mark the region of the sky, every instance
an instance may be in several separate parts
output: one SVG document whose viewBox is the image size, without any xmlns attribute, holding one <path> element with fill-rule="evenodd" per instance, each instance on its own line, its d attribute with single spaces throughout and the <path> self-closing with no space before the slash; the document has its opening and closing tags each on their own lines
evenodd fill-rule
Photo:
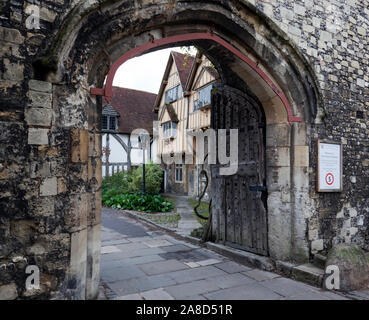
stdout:
<svg viewBox="0 0 369 320">
<path fill-rule="evenodd" d="M 116 86 L 133 89 L 151 92 L 156 94 L 158 93 L 168 60 L 171 51 L 186 52 L 178 46 L 174 48 L 165 49 L 157 51 L 135 58 L 131 59 L 123 64 L 118 70 L 114 78 L 113 85 Z M 195 52 L 193 48 L 189 49 L 191 53 Z"/>
</svg>

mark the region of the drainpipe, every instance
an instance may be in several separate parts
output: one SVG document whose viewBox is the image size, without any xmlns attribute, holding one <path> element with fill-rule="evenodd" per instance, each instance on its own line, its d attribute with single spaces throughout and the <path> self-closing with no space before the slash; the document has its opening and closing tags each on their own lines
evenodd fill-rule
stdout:
<svg viewBox="0 0 369 320">
<path fill-rule="evenodd" d="M 132 147 L 131 142 L 131 137 L 132 136 L 128 135 L 128 142 L 127 159 L 127 171 L 131 171 L 131 165 L 132 167 L 131 158 Z"/>
<path fill-rule="evenodd" d="M 187 119 L 186 119 L 187 121 L 186 125 L 186 129 L 188 129 L 189 125 L 189 113 L 190 99 L 190 95 L 188 95 L 187 98 Z"/>
<path fill-rule="evenodd" d="M 110 151 L 110 137 L 109 133 L 107 133 L 106 137 L 106 141 L 105 158 L 106 158 L 105 165 L 105 175 L 109 177 L 110 175 L 109 159 Z"/>
<path fill-rule="evenodd" d="M 150 140 L 150 144 L 149 155 L 149 159 L 152 160 L 153 160 L 152 157 L 152 148 L 154 140 L 151 136 Z"/>
<path fill-rule="evenodd" d="M 189 115 L 190 99 L 190 95 L 188 95 L 187 98 L 187 110 L 186 127 L 186 134 L 185 138 L 186 144 L 186 149 L 187 147 L 187 131 L 189 127 Z M 189 194 L 189 190 L 190 188 L 188 184 L 187 185 L 187 194 Z M 187 173 L 188 175 L 188 170 L 186 170 L 186 178 L 188 183 L 188 178 Z M 187 157 L 186 156 L 186 151 L 185 154 L 185 161 Z M 187 164 L 186 167 L 187 169 Z M 192 157 L 193 159 L 193 156 Z"/>
<path fill-rule="evenodd" d="M 196 165 L 196 172 L 197 180 L 196 193 L 196 197 L 199 197 L 199 165 Z"/>
</svg>

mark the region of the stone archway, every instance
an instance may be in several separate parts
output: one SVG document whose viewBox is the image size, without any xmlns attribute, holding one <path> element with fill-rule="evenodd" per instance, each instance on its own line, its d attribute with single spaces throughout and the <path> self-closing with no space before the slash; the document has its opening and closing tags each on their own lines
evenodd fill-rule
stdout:
<svg viewBox="0 0 369 320">
<path fill-rule="evenodd" d="M 70 298 L 95 298 L 98 290 L 100 247 L 101 199 L 99 190 L 101 182 L 101 146 L 100 127 L 101 99 L 90 95 L 90 87 L 101 87 L 112 62 L 118 59 L 124 52 L 150 41 L 152 35 L 156 39 L 179 34 L 195 32 L 215 33 L 235 47 L 258 65 L 277 86 L 275 92 L 264 82 L 240 59 L 228 53 L 226 49 L 204 40 L 190 41 L 208 55 L 220 72 L 223 82 L 248 92 L 262 104 L 266 115 L 267 157 L 267 177 L 269 217 L 269 253 L 272 258 L 278 260 L 307 260 L 309 253 L 306 236 L 305 212 L 310 210 L 308 189 L 309 183 L 309 149 L 310 143 L 309 126 L 316 113 L 319 96 L 314 76 L 305 60 L 288 42 L 276 26 L 256 13 L 254 9 L 240 0 L 225 4 L 178 1 L 163 6 L 160 1 L 149 1 L 140 3 L 123 1 L 82 2 L 63 21 L 61 28 L 53 41 L 34 64 L 37 81 L 30 82 L 29 93 L 36 106 L 45 94 L 52 99 L 52 108 L 55 116 L 52 124 L 29 129 L 30 145 L 41 146 L 63 169 L 54 177 L 43 180 L 45 194 L 41 195 L 43 200 L 57 196 L 58 214 L 64 218 L 58 225 L 59 229 L 56 233 L 65 242 L 63 251 L 68 257 L 60 268 L 63 272 L 57 278 L 58 285 L 53 295 Z M 282 100 L 276 92 L 283 92 L 294 116 L 302 118 L 301 122 L 291 124 Z M 49 185 L 56 185 L 56 190 L 50 195 Z M 193 21 L 192 14 L 196 9 L 198 21 Z M 49 272 L 54 275 L 56 267 L 51 266 Z M 37 153 L 33 161 L 42 161 Z M 33 200 L 36 208 L 39 197 Z M 176 44 L 186 45 L 188 40 Z M 66 193 L 65 188 L 72 192 Z"/>
</svg>

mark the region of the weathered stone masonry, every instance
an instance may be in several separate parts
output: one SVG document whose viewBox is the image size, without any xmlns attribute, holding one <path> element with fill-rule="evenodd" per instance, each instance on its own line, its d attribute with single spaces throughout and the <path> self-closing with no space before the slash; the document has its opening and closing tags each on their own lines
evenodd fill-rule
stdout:
<svg viewBox="0 0 369 320">
<path fill-rule="evenodd" d="M 224 1 L 93 1 L 70 1 L 66 0 L 34 1 L 15 0 L 0 3 L 0 298 L 96 298 L 99 274 L 101 201 L 100 196 L 101 173 L 100 98 L 89 95 L 90 86 L 101 88 L 110 64 L 126 51 L 148 41 L 148 31 L 156 37 L 192 32 L 212 30 L 259 61 L 261 66 L 274 78 L 289 100 L 295 115 L 303 118 L 302 123 L 288 124 L 275 99 L 263 103 L 267 120 L 267 162 L 269 233 L 270 254 L 273 259 L 303 261 L 311 259 L 315 253 L 325 253 L 334 245 L 341 242 L 354 243 L 369 251 L 369 131 L 368 127 L 369 61 L 369 8 L 366 0 L 318 1 L 309 0 L 251 1 L 242 0 Z M 342 193 L 320 194 L 315 192 L 317 138 L 342 142 L 344 149 L 344 187 Z M 233 86 L 248 77 L 239 62 L 224 51 L 200 40 L 196 45 L 210 57 L 219 71 L 223 81 Z M 25 267 L 31 263 L 39 266 L 41 273 L 41 291 L 25 291 Z M 26 29 L 26 21 L 33 6 L 40 6 L 40 29 Z M 247 83 L 259 100 L 268 94 L 266 88 L 261 95 Z"/>
</svg>

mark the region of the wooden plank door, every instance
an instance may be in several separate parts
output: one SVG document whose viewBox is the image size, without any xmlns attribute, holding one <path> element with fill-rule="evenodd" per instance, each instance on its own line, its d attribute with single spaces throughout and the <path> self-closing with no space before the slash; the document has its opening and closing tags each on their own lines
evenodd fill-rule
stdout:
<svg viewBox="0 0 369 320">
<path fill-rule="evenodd" d="M 213 225 L 216 240 L 237 248 L 263 255 L 268 255 L 267 232 L 267 207 L 266 202 L 267 198 L 265 164 L 265 119 L 261 107 L 252 98 L 238 90 L 225 86 L 220 86 L 213 90 L 212 99 L 212 129 L 238 129 L 238 172 L 230 176 L 223 176 L 219 174 L 220 164 L 212 166 Z M 229 152 L 229 139 L 227 139 L 227 152 Z"/>
</svg>

